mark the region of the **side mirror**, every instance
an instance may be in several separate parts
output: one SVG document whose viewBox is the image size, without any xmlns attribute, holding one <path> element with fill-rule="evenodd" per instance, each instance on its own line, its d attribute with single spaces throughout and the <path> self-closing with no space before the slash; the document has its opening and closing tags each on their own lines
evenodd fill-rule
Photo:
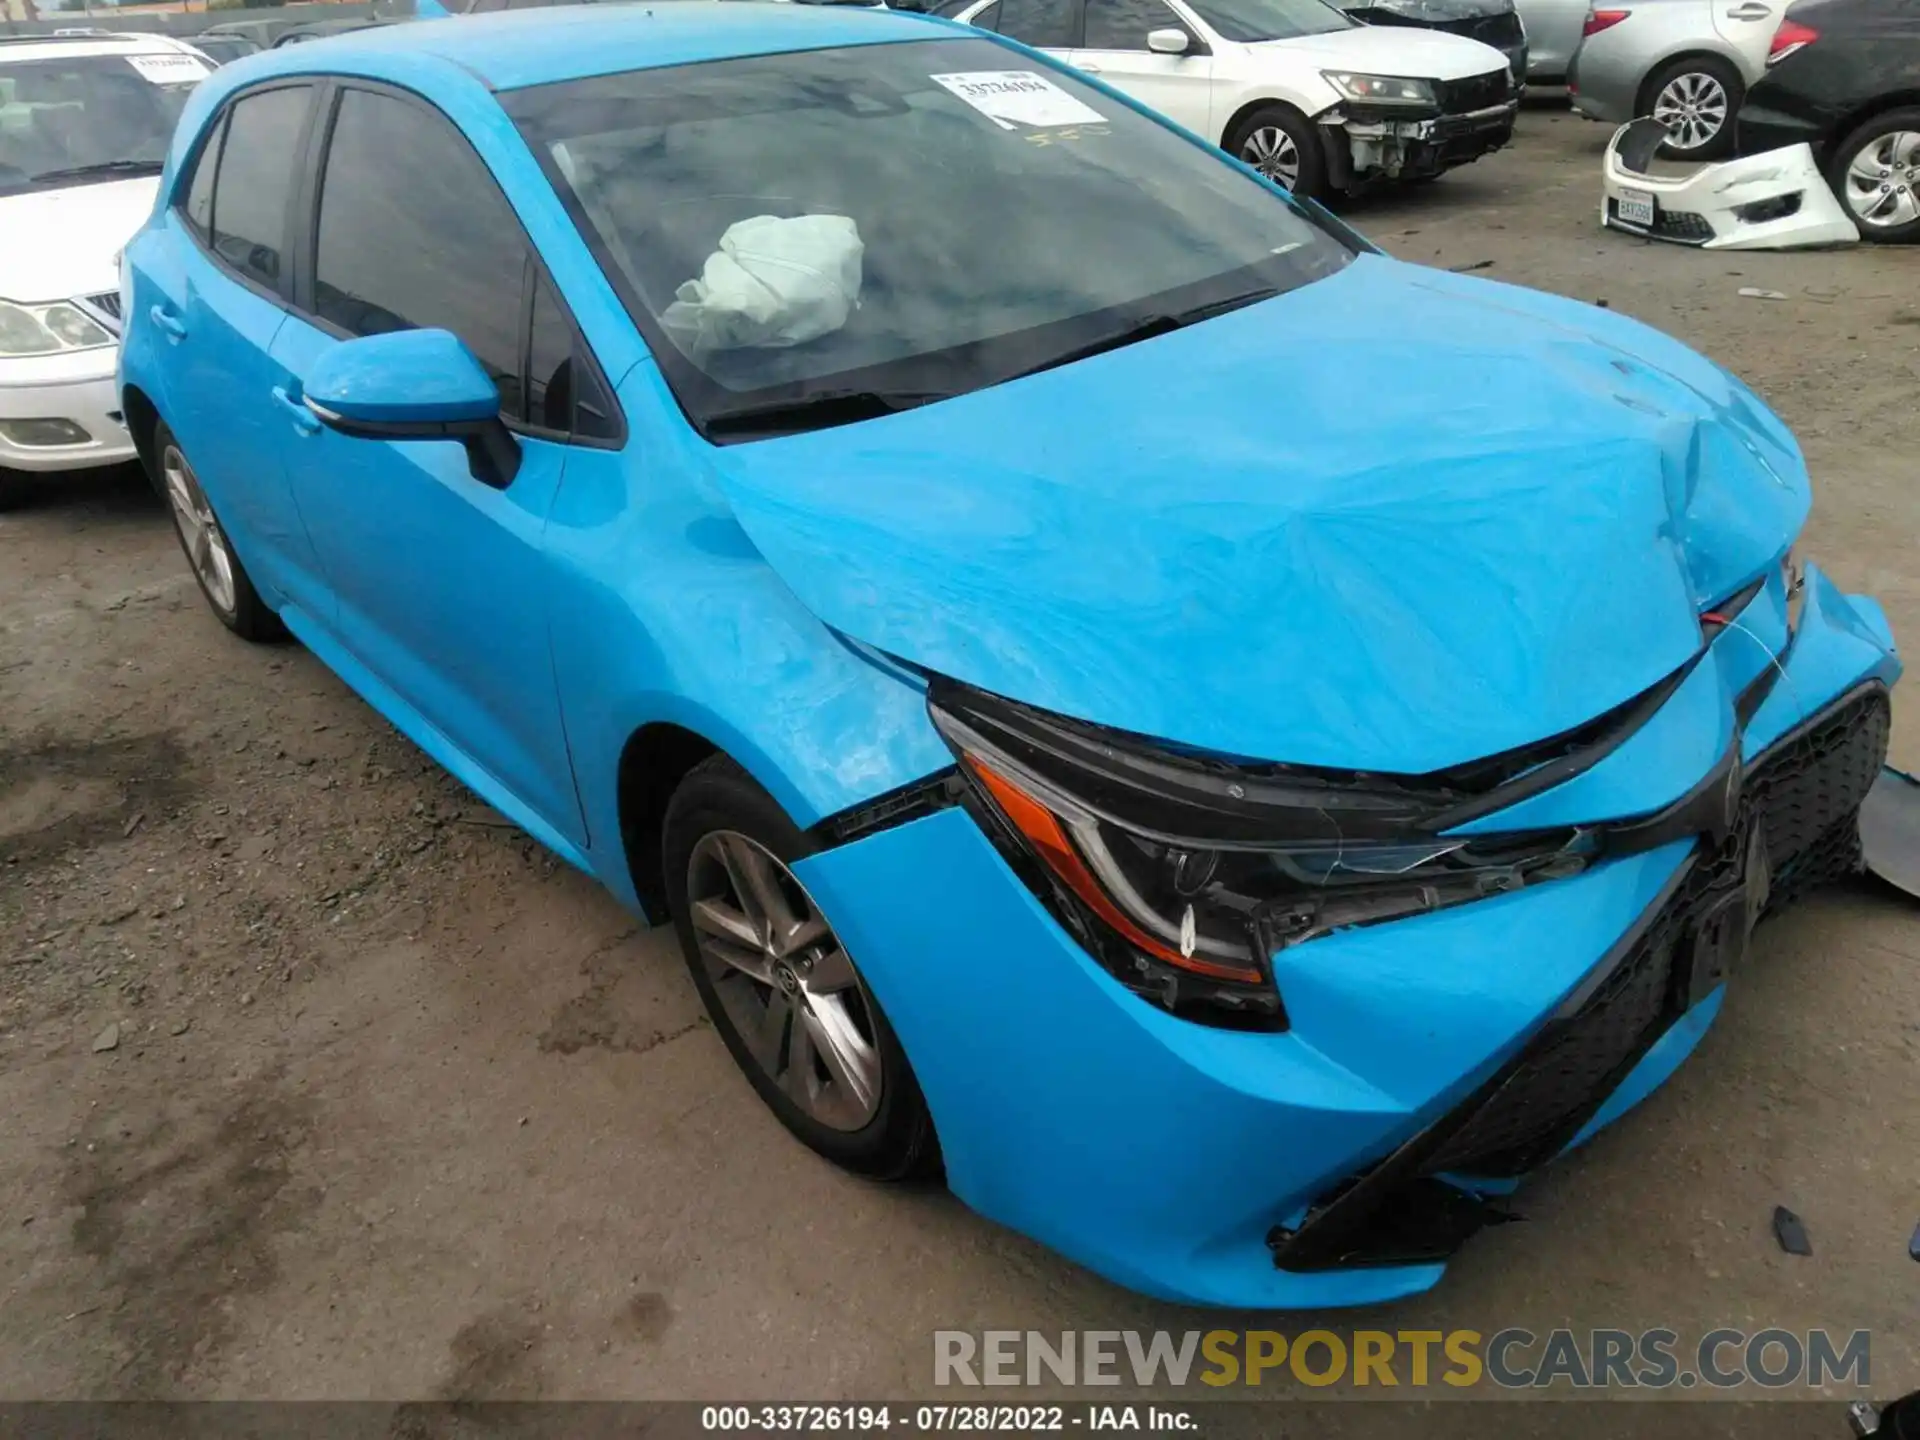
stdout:
<svg viewBox="0 0 1920 1440">
<path fill-rule="evenodd" d="M 1191 42 L 1189 35 L 1183 30 L 1170 27 L 1151 31 L 1147 38 L 1148 49 L 1154 53 L 1173 55 L 1184 55 L 1189 51 Z"/>
<path fill-rule="evenodd" d="M 304 381 L 304 400 L 308 409 L 331 429 L 354 438 L 390 440 L 455 440 L 465 445 L 473 477 L 495 488 L 505 488 L 517 474 L 521 450 L 501 420 L 499 388 L 460 339 L 448 331 L 430 329 L 386 333 L 345 341 L 324 354 Z"/>
</svg>

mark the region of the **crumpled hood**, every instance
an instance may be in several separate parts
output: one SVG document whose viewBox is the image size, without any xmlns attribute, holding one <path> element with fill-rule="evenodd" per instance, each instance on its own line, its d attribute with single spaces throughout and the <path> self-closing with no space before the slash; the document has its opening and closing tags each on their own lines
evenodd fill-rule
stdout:
<svg viewBox="0 0 1920 1440">
<path fill-rule="evenodd" d="M 115 290 L 118 285 L 117 254 L 152 210 L 159 179 L 154 175 L 104 183 L 88 183 L 0 198 L 0 298 L 24 302 L 50 301 Z"/>
<path fill-rule="evenodd" d="M 1763 571 L 1802 527 L 1810 495 L 1793 438 L 1741 383 L 1675 342 L 1612 312 L 1537 293 L 1363 255 L 1340 274 L 1253 307 L 1097 358 L 877 421 L 714 451 L 719 482 L 743 527 L 793 591 L 829 625 L 916 664 L 1048 710 L 1232 756 L 1414 774 L 1501 752 L 1572 728 L 1637 694 L 1685 661 L 1701 643 L 1697 612 Z"/>
</svg>

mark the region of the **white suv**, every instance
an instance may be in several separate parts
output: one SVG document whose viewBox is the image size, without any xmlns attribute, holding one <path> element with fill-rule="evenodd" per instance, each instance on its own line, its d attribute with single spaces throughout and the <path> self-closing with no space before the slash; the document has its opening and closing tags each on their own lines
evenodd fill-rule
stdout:
<svg viewBox="0 0 1920 1440">
<path fill-rule="evenodd" d="M 0 39 L 0 301 L 0 500 L 8 487 L 7 471 L 64 470 L 128 459 L 135 450 L 119 413 L 114 377 L 120 320 L 118 251 L 149 213 L 175 122 L 191 89 L 211 68 L 188 44 L 163 36 L 133 35 L 116 37 L 41 37 Z"/>
<path fill-rule="evenodd" d="M 1510 139 L 1518 104 L 1516 81 L 1501 51 L 1465 37 L 1422 28 L 1360 25 L 1321 0 L 948 0 L 936 12 L 1043 49 L 1172 119 L 1298 193 L 1350 192 L 1381 180 L 1428 178 L 1499 148 Z"/>
</svg>

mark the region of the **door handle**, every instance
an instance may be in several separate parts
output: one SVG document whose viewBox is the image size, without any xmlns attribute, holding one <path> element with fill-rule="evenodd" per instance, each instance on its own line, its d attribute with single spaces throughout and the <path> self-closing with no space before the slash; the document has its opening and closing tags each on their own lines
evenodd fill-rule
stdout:
<svg viewBox="0 0 1920 1440">
<path fill-rule="evenodd" d="M 277 405 L 287 412 L 295 430 L 300 434 L 310 436 L 318 433 L 322 423 L 302 401 L 294 398 L 284 386 L 272 388 L 272 396 Z"/>
<path fill-rule="evenodd" d="M 1077 67 L 1081 69 L 1083 73 L 1098 74 L 1102 73 L 1102 67 L 1096 63 L 1085 61 L 1080 61 Z"/>
<path fill-rule="evenodd" d="M 150 310 L 150 318 L 154 326 L 174 341 L 183 340 L 187 334 L 187 329 L 184 323 L 160 304 L 154 304 Z"/>
<path fill-rule="evenodd" d="M 1726 12 L 1727 18 L 1745 21 L 1757 21 L 1769 18 L 1773 12 L 1769 7 L 1759 4 L 1744 4 L 1730 9 Z"/>
</svg>

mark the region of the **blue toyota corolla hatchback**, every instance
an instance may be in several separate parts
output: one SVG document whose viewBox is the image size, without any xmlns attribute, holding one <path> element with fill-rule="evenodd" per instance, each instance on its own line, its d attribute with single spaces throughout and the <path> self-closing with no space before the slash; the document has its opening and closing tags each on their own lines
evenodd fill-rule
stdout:
<svg viewBox="0 0 1920 1440">
<path fill-rule="evenodd" d="M 763 1101 L 816 1152 L 880 1178 L 939 1172 L 969 1204 L 1128 1285 L 1176 1299 L 1253 1307 L 1375 1301 L 1423 1289 L 1517 1179 L 1614 1119 L 1672 1073 L 1714 1017 L 1760 916 L 1858 864 L 1856 811 L 1884 756 L 1897 661 L 1883 612 L 1793 557 L 1810 490 L 1793 437 L 1728 373 L 1631 320 L 1569 301 L 1396 262 L 1209 147 L 1033 52 L 938 20 L 876 10 L 689 4 L 560 10 L 381 29 L 236 63 L 202 84 L 180 125 L 154 214 L 124 256 L 124 409 L 213 611 L 248 640 L 291 633 L 484 799 L 678 938 L 715 1027 Z"/>
</svg>

